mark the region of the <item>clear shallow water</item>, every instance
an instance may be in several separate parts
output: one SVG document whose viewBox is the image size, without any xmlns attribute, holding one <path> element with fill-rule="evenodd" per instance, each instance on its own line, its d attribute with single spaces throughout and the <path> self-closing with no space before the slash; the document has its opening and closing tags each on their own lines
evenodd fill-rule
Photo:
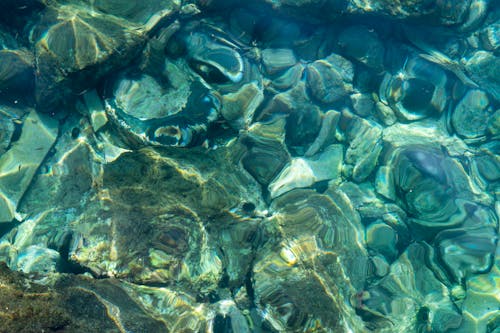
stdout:
<svg viewBox="0 0 500 333">
<path fill-rule="evenodd" d="M 5 332 L 49 331 L 208 332 L 497 332 L 499 320 L 498 197 L 500 166 L 498 139 L 500 133 L 498 35 L 499 8 L 495 2 L 477 1 L 392 3 L 347 1 L 255 3 L 221 2 L 182 3 L 158 0 L 147 4 L 131 1 L 63 1 L 8 4 L 12 15 L 2 14 L 0 62 L 0 259 L 6 263 L 1 275 L 5 285 L 0 298 Z M 34 302 L 8 301 L 21 292 Z"/>
</svg>

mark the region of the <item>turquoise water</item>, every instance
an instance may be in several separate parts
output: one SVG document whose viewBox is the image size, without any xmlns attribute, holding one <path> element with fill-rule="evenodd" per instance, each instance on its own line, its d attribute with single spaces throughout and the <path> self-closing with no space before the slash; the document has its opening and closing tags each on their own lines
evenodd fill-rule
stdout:
<svg viewBox="0 0 500 333">
<path fill-rule="evenodd" d="M 454 332 L 496 332 L 500 330 L 500 261 L 498 253 L 500 170 L 500 93 L 499 28 L 500 8 L 496 1 L 280 1 L 260 0 L 250 4 L 238 1 L 124 1 L 28 0 L 21 2 L 7 1 L 0 17 L 0 261 L 6 263 L 0 269 L 0 332 Z"/>
</svg>

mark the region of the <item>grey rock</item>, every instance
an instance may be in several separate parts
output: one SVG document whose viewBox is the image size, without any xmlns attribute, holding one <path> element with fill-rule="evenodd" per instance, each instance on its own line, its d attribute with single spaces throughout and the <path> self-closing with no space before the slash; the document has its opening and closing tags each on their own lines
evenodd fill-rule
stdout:
<svg viewBox="0 0 500 333">
<path fill-rule="evenodd" d="M 453 112 L 451 119 L 451 122 L 457 133 L 459 135 L 466 138 L 476 138 L 485 135 L 488 124 L 491 111 L 488 107 L 489 105 L 489 101 L 487 96 L 483 91 L 477 90 L 470 90 L 458 104 Z"/>
<path fill-rule="evenodd" d="M 374 113 L 375 103 L 373 100 L 372 96 L 371 96 L 367 94 L 356 93 L 351 95 L 351 101 L 353 105 L 354 111 L 356 114 L 362 117 L 366 117 L 371 115 Z"/>
<path fill-rule="evenodd" d="M 453 229 L 440 232 L 436 237 L 436 243 L 439 250 L 440 257 L 448 271 L 455 281 L 459 282 L 475 273 L 483 273 L 488 271 L 491 267 L 493 263 L 493 258 L 496 248 L 497 237 L 494 227 L 483 226 L 472 229 Z"/>
<path fill-rule="evenodd" d="M 57 138 L 58 132 L 57 122 L 49 117 L 38 113 L 33 110 L 23 120 L 23 125 L 21 135 L 18 141 L 6 152 L 0 156 L 0 222 L 11 222 L 16 216 L 16 210 L 19 202 L 32 181 L 33 177 Z"/>
<path fill-rule="evenodd" d="M 346 162 L 354 167 L 352 176 L 355 182 L 362 182 L 375 170 L 382 147 L 381 143 L 382 131 L 380 127 L 373 123 L 365 120 L 349 113 L 350 112 L 344 112 L 342 116 L 349 125 L 346 129 L 347 139 L 348 137 L 349 147 L 346 152 Z"/>
<path fill-rule="evenodd" d="M 465 68 L 473 80 L 480 84 L 481 88 L 485 90 L 496 100 L 500 100 L 500 59 L 491 52 L 483 51 L 477 51 L 465 62 Z"/>
<path fill-rule="evenodd" d="M 261 53 L 263 63 L 266 69 L 267 74 L 274 75 L 291 67 L 297 63 L 297 60 L 292 49 L 264 49 Z"/>
<path fill-rule="evenodd" d="M 384 53 L 384 46 L 377 34 L 374 30 L 364 26 L 352 26 L 347 28 L 341 32 L 338 38 L 338 43 L 344 54 L 359 61 L 372 69 L 379 71 L 383 69 Z"/>
<path fill-rule="evenodd" d="M 327 180 L 335 183 L 339 181 L 343 159 L 343 147 L 340 145 L 331 145 L 315 157 L 307 158 L 293 158 L 289 164 L 285 166 L 275 179 L 269 185 L 269 191 L 272 198 L 279 196 L 296 188 L 311 187 L 314 183 Z"/>
<path fill-rule="evenodd" d="M 307 75 L 307 83 L 312 96 L 322 103 L 329 104 L 334 102 L 347 95 L 352 90 L 353 68 L 351 63 L 347 59 L 335 54 L 333 54 L 324 59 L 316 61 L 306 67 Z"/>
<path fill-rule="evenodd" d="M 391 227 L 381 221 L 377 221 L 370 224 L 366 229 L 366 240 L 368 248 L 369 248 L 385 256 L 389 261 L 395 259 L 398 253 L 396 249 L 397 237 L 397 233 Z"/>
</svg>

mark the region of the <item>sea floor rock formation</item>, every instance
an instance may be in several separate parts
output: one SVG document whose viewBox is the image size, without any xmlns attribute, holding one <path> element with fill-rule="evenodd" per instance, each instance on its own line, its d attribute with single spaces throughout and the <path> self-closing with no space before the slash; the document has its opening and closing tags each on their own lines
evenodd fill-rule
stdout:
<svg viewBox="0 0 500 333">
<path fill-rule="evenodd" d="M 0 263 L 0 332 L 375 332 L 500 333 L 500 248 L 498 243 L 500 210 L 500 4 L 491 0 L 423 1 L 319 0 L 198 0 L 117 1 L 113 0 L 30 0 L 5 2 L 5 12 L 0 13 Z"/>
</svg>

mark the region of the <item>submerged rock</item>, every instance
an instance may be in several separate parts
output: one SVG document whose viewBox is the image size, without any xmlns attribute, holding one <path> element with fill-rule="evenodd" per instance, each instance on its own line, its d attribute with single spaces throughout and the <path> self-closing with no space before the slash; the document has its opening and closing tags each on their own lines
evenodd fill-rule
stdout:
<svg viewBox="0 0 500 333">
<path fill-rule="evenodd" d="M 242 143 L 247 147 L 247 151 L 242 157 L 241 163 L 246 170 L 262 185 L 268 185 L 274 178 L 290 160 L 290 156 L 284 144 L 285 136 L 285 119 L 281 117 L 264 123 L 258 122 L 252 125 L 247 132 L 241 136 Z"/>
<path fill-rule="evenodd" d="M 37 170 L 43 161 L 56 140 L 58 133 L 57 122 L 54 120 L 33 110 L 23 120 L 23 124 L 20 137 L 12 146 L 9 150 L 0 156 L 0 222 L 10 222 L 16 217 L 18 204 L 25 192 L 28 188 Z"/>
<path fill-rule="evenodd" d="M 223 96 L 221 114 L 224 119 L 229 123 L 231 127 L 237 130 L 248 128 L 252 122 L 255 112 L 262 102 L 264 98 L 264 95 L 262 90 L 255 81 L 244 85 L 236 93 L 229 93 Z"/>
<path fill-rule="evenodd" d="M 369 67 L 379 72 L 383 67 L 384 55 L 384 46 L 377 34 L 374 30 L 364 26 L 352 26 L 342 31 L 338 38 L 338 43 L 340 47 L 346 55 L 355 59 Z"/>
<path fill-rule="evenodd" d="M 148 33 L 162 17 L 152 16 L 149 21 L 142 25 L 112 15 L 94 11 L 88 7 L 69 4 L 45 8 L 40 21 L 34 28 L 32 34 L 35 45 L 35 56 L 37 67 L 36 85 L 35 89 L 37 103 L 39 108 L 48 112 L 57 112 L 57 106 L 92 86 L 101 78 L 115 69 L 122 67 L 135 57 L 145 43 Z M 176 7 L 174 3 L 169 3 L 170 9 L 163 12 L 163 16 L 169 15 Z"/>
<path fill-rule="evenodd" d="M 407 330 L 411 331 L 426 330 L 432 330 L 438 332 L 447 332 L 460 326 L 462 321 L 461 317 L 448 295 L 448 288 L 435 277 L 434 273 L 424 264 L 431 254 L 428 247 L 424 244 L 414 243 L 392 264 L 389 274 L 367 289 L 367 293 L 362 302 L 358 303 L 357 307 L 363 316 L 374 316 L 373 326 L 381 330 Z M 398 295 L 394 297 L 390 295 Z"/>
<path fill-rule="evenodd" d="M 280 173 L 269 185 L 269 191 L 272 198 L 279 196 L 295 188 L 300 188 L 309 187 L 318 182 L 325 181 L 330 181 L 337 182 L 339 181 L 343 159 L 343 148 L 339 145 L 331 145 L 322 152 L 313 158 L 295 158 L 291 160 L 290 164 L 284 167 Z"/>
<path fill-rule="evenodd" d="M 296 64 L 297 60 L 292 49 L 263 49 L 262 52 L 262 61 L 266 69 L 267 74 L 272 75 L 282 72 Z"/>
<path fill-rule="evenodd" d="M 483 226 L 472 229 L 456 229 L 446 230 L 439 233 L 436 238 L 436 243 L 438 244 L 439 254 L 450 274 L 457 282 L 475 273 L 481 273 L 488 272 L 491 268 L 493 264 L 493 258 L 498 240 L 493 226 Z"/>
<path fill-rule="evenodd" d="M 22 49 L 12 50 L 4 49 L 0 51 L 0 98 L 1 98 L 11 103 L 17 103 L 17 98 L 28 102 L 32 102 L 33 96 L 33 91 L 35 79 L 34 66 L 34 57 L 28 50 Z"/>
<path fill-rule="evenodd" d="M 460 171 L 461 166 L 452 159 L 435 150 L 418 146 L 416 147 L 409 147 L 401 152 L 398 159 L 394 163 L 393 177 L 398 197 L 408 214 L 413 218 L 409 219 L 416 229 L 415 232 L 430 235 L 429 232 L 461 225 L 464 221 L 467 215 L 468 204 L 467 200 L 471 200 L 473 196 L 472 192 L 467 192 L 467 188 L 457 190 L 462 184 L 466 184 L 467 180 L 459 177 L 468 177 Z"/>
<path fill-rule="evenodd" d="M 209 124 L 218 119 L 221 107 L 219 98 L 212 90 L 201 82 L 191 77 L 184 67 L 173 64 L 167 63 L 165 67 L 168 74 L 172 71 L 178 80 L 174 81 L 173 76 L 169 75 L 172 84 L 168 87 L 161 86 L 156 79 L 147 75 L 143 75 L 137 79 L 129 79 L 126 74 L 111 81 L 112 91 L 110 95 L 106 100 L 106 114 L 132 147 L 140 145 L 186 146 L 200 145 L 206 137 Z"/>
<path fill-rule="evenodd" d="M 251 202 L 261 210 L 257 184 L 246 175 L 235 170 L 229 178 L 215 169 L 218 154 L 209 156 L 199 152 L 183 162 L 181 155 L 174 153 L 180 160 L 166 158 L 151 150 L 143 150 L 138 152 L 124 154 L 114 162 L 104 167 L 102 183 L 103 189 L 90 201 L 75 230 L 75 238 L 70 252 L 71 260 L 88 268 L 98 275 L 126 277 L 135 281 L 183 285 L 190 291 L 205 293 L 214 290 L 222 277 L 222 260 L 233 260 L 220 254 L 213 243 L 214 236 L 206 231 L 220 228 L 211 219 L 221 219 L 236 225 L 239 219 L 238 215 L 231 215 L 230 211 L 242 205 L 242 200 Z M 203 173 L 195 166 L 200 160 L 205 159 Z M 229 270 L 232 265 L 245 264 L 243 260 L 225 267 Z M 236 228 L 233 232 L 248 233 L 244 229 Z M 234 270 L 246 270 L 237 265 Z M 228 248 L 226 255 L 233 252 Z"/>
<path fill-rule="evenodd" d="M 7 274 L 1 265 L 0 316 L 7 331 L 232 332 L 496 332 L 500 318 L 498 306 L 498 235 L 500 204 L 500 115 L 497 92 L 498 10 L 490 0 L 438 1 L 260 0 L 250 5 L 239 1 L 206 0 L 192 1 L 43 0 L 8 2 L 0 31 L 0 112 L 0 259 L 11 268 L 31 275 Z"/>
<path fill-rule="evenodd" d="M 347 59 L 335 54 L 333 54 L 324 59 L 316 61 L 306 67 L 307 84 L 312 96 L 322 103 L 330 104 L 347 95 L 352 90 L 351 83 L 354 75 L 352 65 Z"/>
<path fill-rule="evenodd" d="M 63 330 L 75 332 L 86 332 L 100 330 L 117 331 L 125 329 L 135 330 L 160 331 L 166 328 L 162 322 L 148 317 L 143 309 L 129 296 L 123 291 L 118 281 L 104 280 L 99 281 L 84 277 L 72 275 L 66 275 L 54 276 L 49 286 L 34 283 L 28 276 L 8 270 L 5 264 L 0 264 L 0 280 L 2 284 L 0 295 L 1 313 L 4 318 L 2 325 L 2 330 L 12 332 L 26 331 L 28 326 L 30 331 L 52 331 Z"/>
<path fill-rule="evenodd" d="M 276 330 L 301 330 L 303 326 L 307 328 L 320 327 L 325 330 L 353 330 L 360 329 L 360 320 L 345 303 L 346 297 L 363 283 L 364 276 L 359 275 L 366 263 L 364 248 L 358 246 L 360 241 L 356 232 L 356 221 L 350 219 L 350 212 L 341 199 L 315 193 L 309 190 L 293 190 L 274 200 L 271 208 L 276 214 L 270 218 L 269 223 L 278 223 L 282 241 L 278 244 L 270 244 L 261 251 L 253 270 L 253 282 L 257 304 L 260 309 L 265 309 L 268 315 L 263 319 Z M 356 262 L 360 271 L 344 270 L 341 262 Z M 306 267 L 317 266 L 314 274 Z M 350 281 L 340 286 L 338 281 Z M 306 289 L 299 288 L 306 284 Z M 347 243 L 355 245 L 347 247 Z"/>
<path fill-rule="evenodd" d="M 499 67 L 500 60 L 490 52 L 484 51 L 476 51 L 470 59 L 468 59 L 465 65 L 466 70 L 474 80 L 478 82 L 481 86 L 481 88 L 488 92 L 495 100 L 500 101 L 500 78 Z"/>
<path fill-rule="evenodd" d="M 386 74 L 380 88 L 379 93 L 381 101 L 390 106 L 401 120 L 410 121 L 435 116 L 444 111 L 448 102 L 447 81 L 446 73 L 440 69 L 437 65 L 418 58 L 413 58 L 406 61 L 404 66 L 399 73 L 393 76 Z"/>
<path fill-rule="evenodd" d="M 458 104 L 453 112 L 451 120 L 453 126 L 458 135 L 467 138 L 477 138 L 485 135 L 491 110 L 488 109 L 489 101 L 487 95 L 483 92 L 479 90 L 470 90 Z"/>
<path fill-rule="evenodd" d="M 344 129 L 349 146 L 346 152 L 346 162 L 352 169 L 352 177 L 356 182 L 360 182 L 366 179 L 373 172 L 378 161 L 379 156 L 382 149 L 381 141 L 382 133 L 381 128 L 374 123 L 365 120 L 346 111 L 343 115 Z"/>
</svg>

